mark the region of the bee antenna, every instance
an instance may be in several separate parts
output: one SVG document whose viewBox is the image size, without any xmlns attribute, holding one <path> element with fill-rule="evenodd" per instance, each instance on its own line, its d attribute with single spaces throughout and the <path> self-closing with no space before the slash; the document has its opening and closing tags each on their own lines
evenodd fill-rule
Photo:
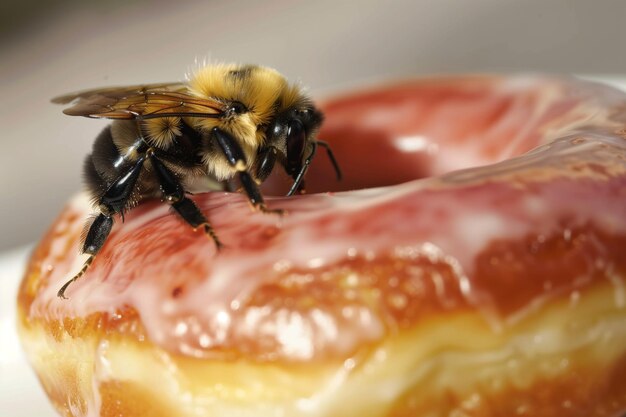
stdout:
<svg viewBox="0 0 626 417">
<path fill-rule="evenodd" d="M 327 142 L 319 140 L 315 142 L 321 146 L 325 148 L 327 152 L 327 155 L 332 164 L 335 171 L 337 177 L 337 181 L 341 181 L 343 176 L 339 165 L 330 146 Z"/>
</svg>

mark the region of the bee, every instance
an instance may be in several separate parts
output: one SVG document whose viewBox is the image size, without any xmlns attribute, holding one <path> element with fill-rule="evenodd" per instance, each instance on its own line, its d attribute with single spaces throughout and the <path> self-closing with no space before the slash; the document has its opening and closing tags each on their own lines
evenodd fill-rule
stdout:
<svg viewBox="0 0 626 417">
<path fill-rule="evenodd" d="M 319 146 L 324 147 L 339 179 L 342 173 L 328 144 L 316 138 L 324 116 L 300 86 L 288 82 L 281 74 L 270 68 L 252 65 L 221 64 L 206 66 L 194 72 L 186 83 L 167 83 L 96 89 L 65 95 L 52 99 L 54 103 L 71 104 L 63 113 L 73 116 L 114 119 L 95 139 L 91 155 L 87 156 L 83 169 L 87 188 L 97 212 L 85 225 L 80 251 L 88 256 L 80 271 L 60 288 L 57 295 L 64 299 L 66 288 L 86 272 L 110 234 L 116 217 L 123 219 L 126 212 L 147 199 L 160 198 L 194 230 L 203 230 L 213 241 L 219 251 L 222 244 L 206 217 L 188 196 L 191 184 L 199 178 L 208 179 L 209 189 L 222 189 L 236 177 L 254 210 L 266 213 L 283 213 L 267 207 L 259 187 L 278 163 L 294 181 L 287 195 L 303 191 L 305 174 Z"/>
</svg>

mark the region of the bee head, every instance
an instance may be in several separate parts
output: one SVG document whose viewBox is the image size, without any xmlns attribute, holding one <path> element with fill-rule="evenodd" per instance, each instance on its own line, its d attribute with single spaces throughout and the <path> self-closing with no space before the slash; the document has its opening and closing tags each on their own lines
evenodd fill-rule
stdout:
<svg viewBox="0 0 626 417">
<path fill-rule="evenodd" d="M 315 137 L 323 119 L 323 114 L 312 106 L 301 109 L 292 109 L 277 118 L 269 130 L 268 145 L 277 150 L 280 154 L 277 159 L 284 168 L 287 174 L 295 181 L 301 181 L 303 175 L 311 155 L 315 148 Z M 263 177 L 264 172 L 259 172 Z M 298 189 L 302 188 L 297 186 Z"/>
</svg>

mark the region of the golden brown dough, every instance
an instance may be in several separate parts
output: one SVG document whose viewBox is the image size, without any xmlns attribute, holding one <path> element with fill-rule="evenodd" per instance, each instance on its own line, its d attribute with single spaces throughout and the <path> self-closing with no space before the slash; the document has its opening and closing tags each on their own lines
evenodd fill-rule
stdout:
<svg viewBox="0 0 626 417">
<path fill-rule="evenodd" d="M 88 206 L 84 195 L 70 202 L 33 254 L 19 293 L 19 329 L 25 350 L 54 406 L 65 416 L 268 416 L 349 417 L 450 416 L 621 417 L 626 410 L 626 145 L 617 132 L 624 101 L 617 93 L 590 85 L 539 79 L 457 79 L 376 90 L 327 104 L 328 124 L 319 136 L 333 142 L 339 161 L 349 161 L 353 148 L 342 145 L 344 140 L 354 144 L 364 130 L 377 131 L 379 142 L 404 147 L 388 154 L 401 168 L 409 156 L 423 162 L 429 144 L 416 154 L 416 134 L 425 134 L 448 106 L 477 113 L 457 127 L 493 139 L 477 159 L 506 162 L 440 176 L 435 168 L 448 164 L 432 159 L 433 178 L 356 192 L 312 195 L 272 202 L 289 211 L 283 219 L 252 213 L 239 195 L 217 193 L 194 196 L 196 202 L 209 216 L 228 248 L 216 256 L 210 240 L 185 228 L 158 203 L 141 205 L 115 230 L 89 272 L 68 291 L 69 301 L 56 298 L 57 289 L 82 261 L 74 253 Z M 507 142 L 521 125 L 528 126 L 513 159 Z M 347 163 L 347 188 L 360 182 L 349 174 L 362 168 L 358 161 Z M 375 157 L 380 151 L 365 155 L 373 165 L 389 163 Z M 399 125 L 418 106 L 414 122 Z M 312 189 L 322 176 L 312 167 Z M 373 116 L 375 112 L 394 115 L 395 121 Z M 398 102 L 410 110 L 400 119 Z M 477 128 L 470 120 L 483 120 Z"/>
</svg>

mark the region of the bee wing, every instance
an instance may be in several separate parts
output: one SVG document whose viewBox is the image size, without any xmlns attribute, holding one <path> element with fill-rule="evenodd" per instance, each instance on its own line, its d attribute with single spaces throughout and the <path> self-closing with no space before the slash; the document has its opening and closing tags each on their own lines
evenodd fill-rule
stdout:
<svg viewBox="0 0 626 417">
<path fill-rule="evenodd" d="M 184 117 L 220 117 L 223 113 L 223 104 L 214 99 L 197 97 L 189 94 L 186 85 L 181 83 L 163 83 L 146 85 L 93 89 L 57 97 L 52 100 L 53 103 L 64 104 L 73 103 L 70 107 L 63 110 L 65 114 L 75 116 L 82 116 L 94 118 L 124 119 L 144 119 L 175 116 Z"/>
</svg>

